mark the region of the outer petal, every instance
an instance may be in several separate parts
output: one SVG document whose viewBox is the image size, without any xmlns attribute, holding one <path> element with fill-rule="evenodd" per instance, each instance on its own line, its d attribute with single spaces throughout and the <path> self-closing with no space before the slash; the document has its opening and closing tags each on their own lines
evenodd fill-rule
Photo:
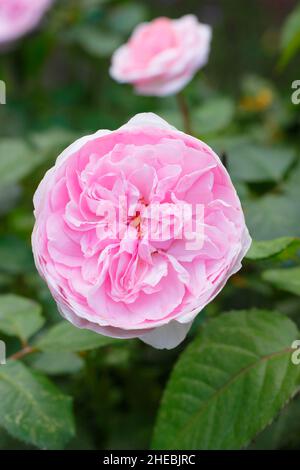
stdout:
<svg viewBox="0 0 300 470">
<path fill-rule="evenodd" d="M 177 129 L 169 124 L 169 123 L 162 118 L 156 114 L 151 112 L 146 113 L 140 113 L 136 115 L 128 121 L 125 125 L 120 128 L 120 130 L 129 130 L 133 128 L 153 127 L 161 129 L 167 129 L 177 131 Z"/>
<path fill-rule="evenodd" d="M 96 139 L 103 136 L 110 134 L 112 131 L 104 129 L 105 130 L 100 130 L 96 132 L 93 134 L 86 136 L 84 136 L 78 139 L 65 149 L 58 157 L 56 161 L 56 165 L 60 166 L 62 164 L 73 154 L 79 150 L 88 142 Z"/>
<path fill-rule="evenodd" d="M 82 329 L 87 329 L 95 332 L 104 336 L 120 339 L 130 339 L 138 337 L 139 334 L 141 334 L 141 330 L 126 330 L 119 328 L 108 326 L 102 326 L 98 324 L 82 318 L 73 313 L 69 308 L 64 305 L 57 303 L 58 309 L 63 318 L 67 320 L 75 326 Z M 145 333 L 150 331 L 148 330 L 144 330 Z"/>
<path fill-rule="evenodd" d="M 29 32 L 37 26 L 43 16 L 50 7 L 54 0 L 39 0 L 39 2 L 19 0 L 5 0 L 3 7 L 5 12 L 5 6 L 14 7 L 15 5 L 17 12 L 19 7 L 23 8 L 23 13 L 11 18 L 9 22 L 2 12 L 0 12 L 0 44 L 5 46 L 18 39 Z"/>
<path fill-rule="evenodd" d="M 192 321 L 202 309 L 216 297 L 223 288 L 227 282 L 229 278 L 240 270 L 242 266 L 241 262 L 246 254 L 250 248 L 252 241 L 252 239 L 246 226 L 245 226 L 241 242 L 241 248 L 236 258 L 234 263 L 230 269 L 226 274 L 225 278 L 223 280 L 218 286 L 217 288 L 210 297 L 205 304 L 200 304 L 196 306 L 189 312 L 185 312 L 181 315 L 177 317 L 177 321 L 184 324 L 184 323 Z"/>
<path fill-rule="evenodd" d="M 172 349 L 179 345 L 185 338 L 193 322 L 183 323 L 179 323 L 176 321 L 172 321 L 167 324 L 157 328 L 143 335 L 139 336 L 142 341 L 158 349 Z"/>
</svg>

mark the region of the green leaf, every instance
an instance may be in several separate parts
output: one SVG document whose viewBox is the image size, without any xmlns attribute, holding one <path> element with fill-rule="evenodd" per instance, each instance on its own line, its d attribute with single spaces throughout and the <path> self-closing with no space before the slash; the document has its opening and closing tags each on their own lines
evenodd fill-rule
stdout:
<svg viewBox="0 0 300 470">
<path fill-rule="evenodd" d="M 192 117 L 193 127 L 197 135 L 201 135 L 218 132 L 226 128 L 232 121 L 234 114 L 234 109 L 235 109 L 233 101 L 226 97 L 222 98 L 214 98 L 206 102 L 194 110 Z"/>
<path fill-rule="evenodd" d="M 159 115 L 170 124 L 178 129 L 183 131 L 184 129 L 183 121 L 182 116 L 178 110 L 168 109 L 164 109 L 160 110 Z"/>
<path fill-rule="evenodd" d="M 202 330 L 200 334 L 183 353 L 174 369 L 164 394 L 154 434 L 153 449 L 238 449 L 245 446 L 263 429 L 270 423 L 289 399 L 295 394 L 299 386 L 300 378 L 299 368 L 291 363 L 291 345 L 299 335 L 295 324 L 281 314 L 270 311 L 251 310 L 230 312 L 210 321 Z"/>
<path fill-rule="evenodd" d="M 283 68 L 295 55 L 300 48 L 300 4 L 289 16 L 285 23 L 282 31 L 281 42 L 282 56 L 281 54 L 280 64 Z"/>
<path fill-rule="evenodd" d="M 111 32 L 105 32 L 89 26 L 82 26 L 73 30 L 69 35 L 69 39 L 71 39 L 81 46 L 88 53 L 98 57 L 108 57 L 119 47 L 122 42 L 122 38 L 117 35 L 116 33 L 112 34 Z"/>
<path fill-rule="evenodd" d="M 49 375 L 55 375 L 72 374 L 77 372 L 84 366 L 84 361 L 77 355 L 71 352 L 65 351 L 47 351 L 35 355 L 30 363 L 30 365 L 36 369 Z"/>
<path fill-rule="evenodd" d="M 20 139 L 12 139 L 6 138 L 0 140 L 0 186 L 4 187 L 8 185 L 19 181 L 26 176 L 41 162 L 30 146 L 25 142 Z"/>
<path fill-rule="evenodd" d="M 260 260 L 267 259 L 274 256 L 279 255 L 287 249 L 294 245 L 298 247 L 300 246 L 300 239 L 295 238 L 291 237 L 282 237 L 273 240 L 269 240 L 259 241 L 253 240 L 251 247 L 246 256 L 247 259 L 252 260 Z"/>
<path fill-rule="evenodd" d="M 296 295 L 300 295 L 300 267 L 294 267 L 286 269 L 275 269 L 267 270 L 262 273 L 262 278 L 267 281 L 271 283 L 278 288 L 294 294 Z"/>
<path fill-rule="evenodd" d="M 43 350 L 52 350 L 76 352 L 81 351 L 88 350 L 119 342 L 109 337 L 103 336 L 86 329 L 80 329 L 65 321 L 53 326 L 45 335 L 40 338 L 36 344 L 36 348 Z"/>
<path fill-rule="evenodd" d="M 1 216 L 8 213 L 13 210 L 20 198 L 21 194 L 21 187 L 17 184 L 9 184 L 9 185 L 0 187 L 0 216 Z"/>
<path fill-rule="evenodd" d="M 284 191 L 287 196 L 293 201 L 300 197 L 300 187 L 299 183 L 300 175 L 300 164 L 298 163 L 291 173 L 288 179 L 283 183 L 282 187 L 282 191 Z M 297 202 L 298 204 L 298 199 Z"/>
<path fill-rule="evenodd" d="M 127 3 L 124 5 L 118 5 L 113 8 L 108 18 L 108 24 L 111 28 L 120 33 L 125 34 L 131 34 L 132 30 L 138 25 L 145 20 L 147 16 L 146 6 L 140 3 L 134 2 L 132 3 Z"/>
<path fill-rule="evenodd" d="M 76 138 L 76 136 L 70 129 L 58 128 L 51 128 L 31 134 L 30 138 L 37 151 L 44 156 L 45 161 L 51 157 L 54 161 L 59 153 L 64 149 L 70 145 Z"/>
<path fill-rule="evenodd" d="M 21 363 L 14 361 L 10 361 L 5 366 L 0 367 L 0 425 L 6 429 L 12 436 L 43 449 L 59 449 L 64 447 L 64 446 L 74 434 L 74 425 L 71 407 L 71 398 L 61 393 L 53 384 L 44 377 L 36 374 L 32 374 L 30 370 Z"/>
<path fill-rule="evenodd" d="M 44 319 L 41 314 L 41 309 L 40 305 L 33 301 L 22 297 L 10 294 L 0 296 L 0 330 L 4 333 L 10 336 L 16 336 L 23 341 L 26 341 L 44 325 Z"/>
<path fill-rule="evenodd" d="M 283 176 L 295 158 L 295 150 L 288 147 L 278 146 L 273 148 L 251 143 L 247 143 L 249 144 L 233 145 L 228 154 L 229 170 L 231 177 L 240 181 L 253 182 L 275 181 L 279 181 Z"/>
<path fill-rule="evenodd" d="M 110 0 L 81 0 L 81 4 L 84 9 L 88 9 L 97 7 L 98 8 L 103 5 L 110 2 Z"/>
<path fill-rule="evenodd" d="M 279 417 L 258 436 L 256 437 L 254 442 L 249 449 L 262 450 L 289 449 L 298 449 L 300 442 L 300 400 L 298 396 L 280 413 Z"/>
<path fill-rule="evenodd" d="M 228 160 L 228 165 L 230 174 L 233 179 L 238 182 L 261 183 L 271 181 L 279 181 L 285 174 L 295 159 L 296 155 L 295 149 L 283 145 L 272 147 L 257 143 L 243 135 L 225 136 L 227 135 L 209 139 L 208 140 L 209 145 L 220 155 L 226 153 Z"/>
<path fill-rule="evenodd" d="M 287 194 L 278 195 L 274 194 L 270 194 L 254 199 L 244 199 L 243 205 L 247 224 L 251 234 L 256 239 L 272 239 L 285 236 L 300 237 L 300 226 L 299 222 L 300 218 L 300 206 L 298 196 Z"/>
<path fill-rule="evenodd" d="M 0 236 L 0 270 L 8 273 L 15 274 L 27 273 L 33 270 L 34 265 L 31 248 L 26 242 L 19 238 L 13 235 L 6 236 Z"/>
<path fill-rule="evenodd" d="M 229 135 L 225 134 L 220 136 L 212 136 L 207 138 L 207 142 L 209 146 L 211 146 L 218 155 L 222 155 L 223 153 L 230 154 L 231 150 L 237 147 L 243 148 L 245 146 L 249 144 L 249 138 L 243 135 Z"/>
</svg>

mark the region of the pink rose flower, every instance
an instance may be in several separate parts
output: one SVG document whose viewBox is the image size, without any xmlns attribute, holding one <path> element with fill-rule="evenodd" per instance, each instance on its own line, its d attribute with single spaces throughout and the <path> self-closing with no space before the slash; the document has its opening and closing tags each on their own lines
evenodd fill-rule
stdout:
<svg viewBox="0 0 300 470">
<path fill-rule="evenodd" d="M 54 0 L 0 0 L 0 44 L 6 44 L 18 39 L 33 29 L 38 24 L 45 12 L 53 1 Z"/>
<path fill-rule="evenodd" d="M 184 339 L 195 317 L 221 290 L 230 276 L 240 269 L 242 259 L 249 248 L 251 241 L 245 222 L 239 199 L 228 174 L 217 155 L 204 143 L 177 130 L 153 113 L 138 114 L 117 131 L 102 130 L 93 135 L 81 138 L 64 151 L 58 158 L 54 167 L 47 172 L 34 197 L 35 216 L 36 220 L 32 241 L 35 262 L 41 276 L 45 279 L 63 317 L 79 327 L 90 329 L 104 335 L 120 338 L 138 338 L 157 348 L 173 348 Z"/>
<path fill-rule="evenodd" d="M 195 73 L 207 63 L 212 32 L 210 26 L 199 23 L 195 15 L 187 15 L 174 21 L 167 18 L 159 18 L 149 23 L 143 23 L 136 28 L 127 44 L 120 47 L 113 55 L 110 73 L 115 80 L 122 83 L 131 83 L 138 94 L 162 96 L 177 93 L 192 79 Z"/>
</svg>

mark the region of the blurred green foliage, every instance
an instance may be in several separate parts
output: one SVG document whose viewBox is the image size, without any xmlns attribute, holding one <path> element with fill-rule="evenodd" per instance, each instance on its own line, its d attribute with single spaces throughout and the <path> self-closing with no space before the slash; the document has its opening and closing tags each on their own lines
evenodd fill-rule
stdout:
<svg viewBox="0 0 300 470">
<path fill-rule="evenodd" d="M 299 260 L 300 214 L 300 106 L 291 103 L 292 81 L 299 79 L 300 5 L 294 0 L 255 0 L 241 4 L 240 0 L 156 0 L 152 2 L 111 0 L 66 0 L 56 2 L 38 29 L 5 51 L 1 51 L 0 78 L 7 83 L 7 105 L 0 105 L 0 337 L 5 340 L 10 361 L 0 369 L 0 448 L 18 449 L 26 447 L 85 449 L 149 448 L 160 401 L 170 373 L 185 344 L 172 351 L 157 351 L 137 341 L 115 341 L 76 329 L 62 322 L 50 294 L 35 270 L 30 247 L 30 238 L 33 225 L 32 196 L 42 176 L 63 149 L 76 138 L 103 128 L 116 129 L 137 112 L 154 111 L 182 130 L 183 124 L 175 97 L 161 99 L 134 95 L 130 86 L 116 84 L 108 75 L 111 53 L 127 39 L 135 24 L 164 15 L 174 17 L 194 12 L 200 20 L 213 26 L 214 34 L 209 65 L 183 90 L 190 109 L 194 134 L 209 143 L 225 160 L 244 207 L 248 226 L 255 242 L 242 271 L 231 280 L 220 295 L 197 318 L 188 339 L 193 345 L 182 353 L 164 397 L 154 439 L 155 447 L 174 445 L 180 448 L 194 444 L 202 448 L 243 447 L 255 438 L 250 448 L 300 448 L 299 410 L 300 400 L 297 396 L 278 418 L 278 412 L 297 390 L 293 381 L 281 383 L 280 371 L 286 363 L 268 365 L 272 379 L 261 393 L 262 415 L 257 415 L 250 430 L 228 436 L 217 435 L 214 442 L 205 432 L 205 422 L 200 419 L 192 433 L 183 440 L 173 439 L 171 424 L 177 412 L 172 409 L 172 394 L 177 392 L 185 414 L 181 420 L 190 419 L 194 410 L 192 403 L 207 406 L 205 393 L 195 384 L 188 398 L 175 379 L 192 359 L 191 366 L 203 357 L 197 349 L 199 338 L 205 337 L 207 353 L 228 376 L 238 373 L 244 363 L 243 354 L 267 354 L 277 348 L 289 347 L 288 341 L 296 337 L 296 326 L 284 316 L 290 317 L 296 325 L 300 326 L 300 265 Z M 223 353 L 219 364 L 220 349 L 209 345 L 210 319 L 222 330 L 223 311 L 235 309 L 249 312 L 235 312 L 232 322 L 240 350 L 228 365 L 230 356 Z M 221 408 L 215 415 L 214 427 L 221 419 L 223 432 L 228 420 L 241 419 L 228 405 L 232 397 L 221 396 L 220 402 L 233 413 L 228 417 Z M 253 374 L 244 378 L 250 382 L 253 397 L 264 387 L 257 379 L 261 371 L 259 361 Z M 259 319 L 247 329 L 243 323 L 249 320 L 252 307 L 270 310 L 266 325 L 263 320 L 267 312 L 252 314 Z M 254 410 L 245 391 L 240 396 L 241 406 Z M 195 380 L 204 380 L 205 373 L 195 367 Z M 268 396 L 278 394 L 277 401 L 268 408 Z M 266 339 L 255 348 L 255 338 L 261 335 Z M 213 386 L 217 389 L 223 381 L 216 375 Z M 255 437 L 275 417 L 275 422 L 260 435 Z M 27 347 L 30 353 L 20 357 L 19 351 Z M 168 432 L 161 441 L 159 428 Z M 225 346 L 218 336 L 219 348 Z"/>
</svg>

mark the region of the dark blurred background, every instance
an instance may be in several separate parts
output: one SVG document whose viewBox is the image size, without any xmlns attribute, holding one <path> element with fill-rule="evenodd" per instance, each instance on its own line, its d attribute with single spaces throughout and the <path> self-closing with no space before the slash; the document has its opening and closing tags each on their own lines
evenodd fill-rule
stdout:
<svg viewBox="0 0 300 470">
<path fill-rule="evenodd" d="M 188 0 L 140 1 L 136 2 L 95 0 L 66 0 L 55 3 L 38 29 L 1 55 L 0 64 L 0 77 L 7 82 L 8 104 L 6 108 L 0 108 L 2 135 L 9 135 L 52 126 L 70 127 L 78 132 L 93 131 L 102 127 L 115 127 L 136 112 L 161 108 L 158 99 L 135 97 L 129 87 L 117 85 L 107 74 L 111 53 L 127 38 L 136 24 L 163 15 L 175 18 L 188 13 L 195 13 L 201 21 L 213 26 L 212 53 L 204 73 L 201 92 L 205 85 L 219 92 L 240 96 L 244 78 L 249 74 L 267 78 L 281 88 L 283 94 L 289 95 L 291 79 L 298 76 L 299 60 L 292 61 L 283 71 L 278 69 L 281 28 L 287 16 L 296 4 L 296 0 L 251 0 L 244 2 L 237 0 Z M 197 80 L 191 87 L 197 87 Z"/>
</svg>

